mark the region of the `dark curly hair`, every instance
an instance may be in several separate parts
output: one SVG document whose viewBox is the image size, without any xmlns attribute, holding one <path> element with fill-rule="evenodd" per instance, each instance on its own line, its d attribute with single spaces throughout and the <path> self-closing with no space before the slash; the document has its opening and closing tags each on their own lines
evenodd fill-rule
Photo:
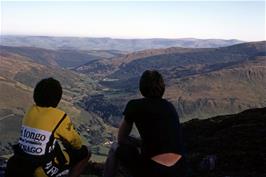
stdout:
<svg viewBox="0 0 266 177">
<path fill-rule="evenodd" d="M 140 79 L 139 85 L 139 89 L 142 95 L 147 98 L 162 98 L 163 95 L 165 90 L 165 86 L 164 81 L 162 76 L 158 71 L 154 70 L 146 70 L 142 75 Z"/>
<path fill-rule="evenodd" d="M 33 98 L 37 106 L 44 107 L 57 107 L 57 106 L 61 99 L 62 95 L 62 88 L 60 82 L 53 78 L 45 78 L 38 82 L 34 90 Z"/>
</svg>

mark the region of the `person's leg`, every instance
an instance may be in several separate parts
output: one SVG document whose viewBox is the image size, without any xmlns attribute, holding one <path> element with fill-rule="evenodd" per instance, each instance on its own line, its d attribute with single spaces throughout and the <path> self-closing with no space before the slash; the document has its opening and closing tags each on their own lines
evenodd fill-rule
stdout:
<svg viewBox="0 0 266 177">
<path fill-rule="evenodd" d="M 5 170 L 5 177 L 33 177 L 33 172 L 34 174 L 35 167 L 32 166 L 31 161 L 25 160 L 25 159 L 15 155 L 8 160 L 6 169 Z"/>
<path fill-rule="evenodd" d="M 118 147 L 118 144 L 117 143 L 113 143 L 108 154 L 107 160 L 106 160 L 103 173 L 103 177 L 115 177 L 118 167 L 118 158 L 116 156 L 116 151 Z"/>
<path fill-rule="evenodd" d="M 140 155 L 140 151 L 139 153 L 138 148 L 140 145 L 140 140 L 137 139 L 132 137 L 128 137 L 128 142 L 125 144 L 120 145 L 116 143 L 113 143 L 110 150 L 108 154 L 108 157 L 105 164 L 103 175 L 103 177 L 114 177 L 116 174 L 120 165 L 128 170 L 132 173 L 134 174 L 138 171 L 139 167 L 138 166 L 140 163 L 139 159 Z M 135 175 L 136 177 L 140 177 L 141 176 Z"/>
<path fill-rule="evenodd" d="M 122 144 L 124 145 L 119 145 L 118 149 L 117 147 L 116 155 L 119 160 L 120 163 L 122 167 L 125 167 L 133 176 L 134 177 L 139 177 L 139 173 L 141 170 L 141 161 L 140 154 L 137 148 L 131 145 Z"/>
<path fill-rule="evenodd" d="M 70 158 L 70 163 L 72 167 L 70 170 L 69 177 L 79 177 L 84 170 L 85 168 L 88 164 L 88 160 L 90 159 L 91 155 L 91 153 L 86 146 L 81 146 L 83 147 L 79 150 L 73 150 L 73 149 L 69 152 Z"/>
<path fill-rule="evenodd" d="M 69 176 L 70 177 L 79 177 L 84 170 L 87 165 L 88 165 L 88 161 L 90 157 L 89 155 L 87 156 L 82 160 L 75 165 L 71 170 Z"/>
</svg>

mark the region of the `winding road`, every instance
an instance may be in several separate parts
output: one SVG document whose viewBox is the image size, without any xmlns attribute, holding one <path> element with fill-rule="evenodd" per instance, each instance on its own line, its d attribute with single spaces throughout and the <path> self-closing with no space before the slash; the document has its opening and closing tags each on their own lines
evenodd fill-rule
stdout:
<svg viewBox="0 0 266 177">
<path fill-rule="evenodd" d="M 0 117 L 0 121 L 1 121 L 5 119 L 16 115 L 14 114 L 10 114 L 2 117 Z"/>
</svg>

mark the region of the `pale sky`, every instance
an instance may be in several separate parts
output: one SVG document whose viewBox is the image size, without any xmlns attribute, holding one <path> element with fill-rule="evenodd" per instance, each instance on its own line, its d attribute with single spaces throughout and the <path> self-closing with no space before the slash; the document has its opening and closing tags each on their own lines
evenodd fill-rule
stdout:
<svg viewBox="0 0 266 177">
<path fill-rule="evenodd" d="M 256 41 L 265 40 L 265 1 L 240 1 L 206 2 L 201 1 L 175 2 L 142 2 L 138 1 L 132 2 L 97 2 L 79 1 L 35 2 L 31 1 L 23 2 L 1 1 L 1 35 L 35 35 L 58 36 L 102 37 L 125 38 L 194 38 L 207 39 L 211 38 L 228 39 L 238 39 L 246 41 Z"/>
</svg>

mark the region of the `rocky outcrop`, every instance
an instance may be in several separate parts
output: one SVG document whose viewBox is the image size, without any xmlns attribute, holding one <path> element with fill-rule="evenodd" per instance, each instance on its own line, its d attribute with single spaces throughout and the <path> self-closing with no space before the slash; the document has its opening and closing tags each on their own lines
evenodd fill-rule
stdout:
<svg viewBox="0 0 266 177">
<path fill-rule="evenodd" d="M 265 128 L 266 124 L 266 108 L 261 108 L 259 109 L 255 109 L 247 110 L 238 114 L 230 115 L 220 116 L 205 120 L 194 119 L 183 124 L 183 128 L 184 140 L 188 155 L 188 161 L 192 172 L 192 176 L 219 177 L 229 176 L 232 177 L 262 177 L 266 175 L 265 165 L 266 161 L 266 151 L 264 147 L 266 146 L 266 140 L 265 136 L 266 130 Z M 213 169 L 207 169 L 202 166 L 203 160 L 211 156 L 215 158 L 215 164 Z"/>
</svg>

